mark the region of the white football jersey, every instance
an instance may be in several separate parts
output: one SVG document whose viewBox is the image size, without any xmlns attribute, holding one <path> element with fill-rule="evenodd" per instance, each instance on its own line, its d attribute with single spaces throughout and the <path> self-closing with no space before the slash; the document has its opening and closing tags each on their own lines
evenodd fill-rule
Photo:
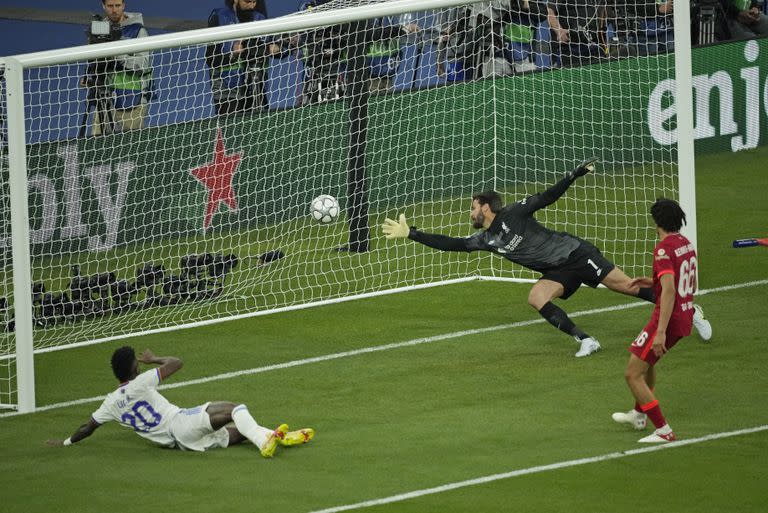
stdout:
<svg viewBox="0 0 768 513">
<path fill-rule="evenodd" d="M 120 385 L 114 392 L 108 395 L 100 406 L 92 415 L 93 420 L 101 424 L 114 420 L 127 427 L 132 429 L 141 436 L 163 446 L 170 447 L 175 446 L 175 441 L 170 432 L 169 428 L 172 420 L 181 409 L 172 404 L 155 389 L 161 382 L 158 367 L 139 374 L 135 379 Z"/>
</svg>

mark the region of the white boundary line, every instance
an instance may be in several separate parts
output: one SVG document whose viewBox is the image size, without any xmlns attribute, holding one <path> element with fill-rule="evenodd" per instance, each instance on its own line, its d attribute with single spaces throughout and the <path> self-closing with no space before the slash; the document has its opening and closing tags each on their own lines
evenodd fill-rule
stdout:
<svg viewBox="0 0 768 513">
<path fill-rule="evenodd" d="M 511 478 L 526 475 L 539 473 L 612 460 L 674 448 L 719 439 L 755 433 L 768 430 L 768 425 L 760 426 L 733 431 L 712 434 L 701 437 L 688 439 L 660 445 L 655 445 L 619 452 L 615 452 L 597 456 L 559 462 L 546 465 L 531 467 L 442 485 L 362 502 L 313 511 L 310 513 L 334 513 L 393 503 L 420 497 Z"/>
<path fill-rule="evenodd" d="M 443 334 L 400 342 L 369 347 L 297 360 L 266 366 L 219 374 L 212 376 L 158 386 L 160 390 L 178 388 L 200 384 L 295 367 L 366 354 L 426 344 L 468 336 L 527 326 L 547 322 L 541 318 Z M 649 304 L 643 301 L 637 301 L 631 303 L 575 312 L 568 314 L 572 318 L 608 312 L 624 310 Z M 98 396 L 37 407 L 35 413 L 77 405 L 102 401 L 105 396 Z M 768 279 L 698 291 L 697 296 L 762 285 L 768 285 Z M 0 414 L 0 418 L 22 415 L 22 413 L 14 411 Z"/>
</svg>

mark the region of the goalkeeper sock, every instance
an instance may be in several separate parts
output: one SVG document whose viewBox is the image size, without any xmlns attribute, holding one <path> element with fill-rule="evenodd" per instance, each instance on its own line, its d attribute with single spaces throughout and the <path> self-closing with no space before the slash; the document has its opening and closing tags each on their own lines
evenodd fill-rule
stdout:
<svg viewBox="0 0 768 513">
<path fill-rule="evenodd" d="M 646 301 L 653 303 L 655 303 L 655 295 L 653 289 L 649 287 L 641 288 L 640 287 L 637 297 Z"/>
<path fill-rule="evenodd" d="M 586 333 L 579 329 L 562 309 L 555 305 L 550 301 L 545 304 L 539 311 L 540 315 L 552 325 L 565 333 L 572 336 L 578 340 L 582 340 L 589 337 Z"/>
<path fill-rule="evenodd" d="M 261 449 L 267 440 L 272 431 L 259 425 L 250 414 L 246 405 L 242 404 L 235 407 L 232 412 L 232 418 L 238 431 L 244 436 Z"/>
</svg>

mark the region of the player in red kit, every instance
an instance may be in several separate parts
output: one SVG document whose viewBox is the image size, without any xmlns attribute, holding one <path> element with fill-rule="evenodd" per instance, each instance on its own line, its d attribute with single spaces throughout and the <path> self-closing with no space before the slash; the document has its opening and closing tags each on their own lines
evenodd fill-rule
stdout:
<svg viewBox="0 0 768 513">
<path fill-rule="evenodd" d="M 693 325 L 694 311 L 693 296 L 697 286 L 697 259 L 695 249 L 688 239 L 678 232 L 687 217 L 677 202 L 667 199 L 658 199 L 651 208 L 651 214 L 657 226 L 656 230 L 660 240 L 653 252 L 653 278 L 639 278 L 635 280 L 640 286 L 652 286 L 656 297 L 655 307 L 650 320 L 629 348 L 631 354 L 625 373 L 625 379 L 636 401 L 633 411 L 613 413 L 614 421 L 633 425 L 638 430 L 645 428 L 648 417 L 656 428 L 654 433 L 638 440 L 643 443 L 663 443 L 673 441 L 677 438 L 663 416 L 660 406 L 653 393 L 656 375 L 655 363 L 682 338 L 690 334 Z"/>
</svg>

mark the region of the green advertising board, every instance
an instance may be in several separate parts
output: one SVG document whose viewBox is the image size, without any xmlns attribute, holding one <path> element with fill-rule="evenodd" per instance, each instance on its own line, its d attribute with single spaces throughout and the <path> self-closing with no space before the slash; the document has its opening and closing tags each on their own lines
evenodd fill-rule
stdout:
<svg viewBox="0 0 768 513">
<path fill-rule="evenodd" d="M 34 256 L 86 251 L 98 251 L 161 239 L 275 224 L 305 215 L 305 207 L 313 195 L 327 192 L 345 198 L 348 154 L 347 113 L 344 101 L 271 113 L 158 127 L 112 136 L 40 144 L 28 147 L 31 233 Z M 676 140 L 671 55 L 660 55 L 383 96 L 370 98 L 366 157 L 371 209 L 395 200 L 405 204 L 433 198 L 463 195 L 498 180 L 526 180 L 531 170 L 561 171 L 588 153 L 613 155 L 615 161 L 670 161 Z M 699 154 L 752 148 L 766 142 L 768 120 L 768 39 L 695 48 L 693 68 L 696 149 Z M 9 220 L 5 219 L 0 244 L 6 254 L 10 245 Z"/>
</svg>

